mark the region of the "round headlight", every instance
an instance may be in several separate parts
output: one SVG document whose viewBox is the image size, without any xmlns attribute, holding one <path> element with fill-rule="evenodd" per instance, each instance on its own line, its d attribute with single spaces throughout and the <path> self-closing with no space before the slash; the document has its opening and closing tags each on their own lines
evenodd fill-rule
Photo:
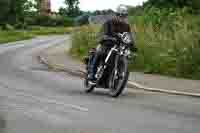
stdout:
<svg viewBox="0 0 200 133">
<path fill-rule="evenodd" d="M 130 34 L 128 33 L 124 35 L 123 40 L 124 43 L 129 44 L 132 42 L 132 38 Z"/>
</svg>

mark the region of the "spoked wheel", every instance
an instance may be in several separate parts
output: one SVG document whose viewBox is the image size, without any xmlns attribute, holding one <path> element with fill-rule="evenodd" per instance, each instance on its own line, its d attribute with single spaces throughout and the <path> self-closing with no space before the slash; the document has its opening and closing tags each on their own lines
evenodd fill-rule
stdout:
<svg viewBox="0 0 200 133">
<path fill-rule="evenodd" d="M 128 68 L 128 62 L 126 58 L 125 57 L 120 59 L 119 58 L 118 67 L 112 71 L 110 78 L 109 84 L 110 92 L 109 91 L 110 96 L 114 97 L 118 97 L 121 94 L 125 87 L 127 83 L 129 75 Z"/>
</svg>

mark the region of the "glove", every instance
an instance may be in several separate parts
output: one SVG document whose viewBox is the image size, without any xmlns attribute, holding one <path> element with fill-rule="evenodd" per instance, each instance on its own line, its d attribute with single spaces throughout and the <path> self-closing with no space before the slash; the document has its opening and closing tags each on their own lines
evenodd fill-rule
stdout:
<svg viewBox="0 0 200 133">
<path fill-rule="evenodd" d="M 134 46 L 133 46 L 130 48 L 131 52 L 137 52 L 138 50 L 138 48 Z"/>
</svg>

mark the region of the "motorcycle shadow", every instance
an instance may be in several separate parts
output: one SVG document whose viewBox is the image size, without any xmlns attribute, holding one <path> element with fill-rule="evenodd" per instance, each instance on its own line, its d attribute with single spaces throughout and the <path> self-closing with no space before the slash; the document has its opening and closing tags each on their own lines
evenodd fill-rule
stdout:
<svg viewBox="0 0 200 133">
<path fill-rule="evenodd" d="M 95 96 L 104 97 L 102 96 L 106 97 L 104 96 L 110 96 L 108 95 L 109 91 L 104 89 L 94 89 L 96 90 L 90 93 L 87 93 L 82 90 L 84 89 L 78 90 L 79 89 L 75 90 L 70 90 L 69 92 L 69 90 L 65 93 L 67 93 L 74 96 L 81 96 L 79 95 L 84 96 Z"/>
<path fill-rule="evenodd" d="M 109 92 L 110 91 L 102 88 L 96 88 L 93 92 L 89 93 L 87 93 L 81 90 L 71 90 L 67 92 L 68 94 L 76 96 L 81 96 L 79 95 L 84 96 L 85 96 L 89 97 L 87 96 L 96 97 L 105 97 L 115 99 L 122 99 L 126 98 L 124 99 L 131 98 L 136 98 L 137 94 L 135 93 L 131 93 L 127 91 L 123 92 L 118 98 L 114 98 L 110 97 Z"/>
</svg>

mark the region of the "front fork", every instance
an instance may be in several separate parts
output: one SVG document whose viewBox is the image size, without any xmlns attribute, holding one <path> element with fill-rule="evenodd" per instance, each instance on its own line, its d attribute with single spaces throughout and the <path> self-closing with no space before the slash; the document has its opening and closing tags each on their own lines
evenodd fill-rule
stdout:
<svg viewBox="0 0 200 133">
<path fill-rule="evenodd" d="M 104 71 L 107 67 L 108 62 L 111 56 L 114 51 L 117 51 L 116 47 L 117 48 L 116 44 L 113 48 L 112 47 L 108 54 L 105 60 L 105 62 L 98 67 L 97 72 L 95 76 L 98 80 L 99 79 L 103 76 Z M 116 62 L 115 64 L 117 64 Z"/>
<path fill-rule="evenodd" d="M 118 72 L 118 66 L 119 64 L 118 63 L 120 55 L 117 54 L 115 58 L 114 69 L 114 74 L 115 78 Z"/>
</svg>

